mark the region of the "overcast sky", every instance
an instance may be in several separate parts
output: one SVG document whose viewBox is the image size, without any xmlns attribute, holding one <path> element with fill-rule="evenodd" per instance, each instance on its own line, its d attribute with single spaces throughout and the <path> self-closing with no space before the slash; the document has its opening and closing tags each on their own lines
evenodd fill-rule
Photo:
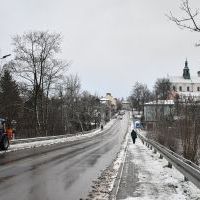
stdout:
<svg viewBox="0 0 200 200">
<path fill-rule="evenodd" d="M 179 0 L 0 0 L 0 57 L 8 53 L 12 53 L 11 37 L 16 34 L 21 34 L 33 30 L 41 30 L 61 33 L 63 37 L 62 50 L 61 57 L 68 60 L 72 60 L 73 63 L 67 73 L 77 73 L 81 80 L 82 86 L 82 90 L 87 90 L 92 93 L 96 93 L 103 97 L 107 91 L 116 97 L 127 97 L 136 81 L 146 83 L 151 89 L 157 78 L 169 75 L 182 75 L 182 70 L 186 57 L 188 60 L 191 73 L 194 76 L 200 68 L 200 48 L 194 46 L 200 39 L 200 34 L 180 29 L 166 18 L 165 14 L 169 13 L 170 10 L 179 15 Z M 193 7 L 200 8 L 200 1 L 191 0 Z M 10 59 L 1 61 L 2 64 Z"/>
</svg>

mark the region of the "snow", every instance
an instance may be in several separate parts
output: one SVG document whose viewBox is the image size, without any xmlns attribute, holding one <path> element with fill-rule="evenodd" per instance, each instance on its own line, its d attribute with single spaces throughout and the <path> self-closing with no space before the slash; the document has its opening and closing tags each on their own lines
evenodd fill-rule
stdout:
<svg viewBox="0 0 200 200">
<path fill-rule="evenodd" d="M 96 135 L 101 133 L 102 132 L 99 128 L 98 130 L 96 130 L 86 134 L 81 134 L 69 137 L 67 137 L 56 139 L 52 139 L 40 141 L 29 142 L 27 143 L 11 144 L 8 150 L 4 151 L 0 151 L 0 155 L 1 154 L 8 152 L 18 151 L 18 150 L 34 148 L 43 146 L 55 144 L 59 143 L 63 143 L 68 142 L 80 140 L 86 138 L 92 137 Z M 104 127 L 104 131 L 105 130 L 111 127 L 112 125 L 116 120 L 117 119 L 112 119 L 111 121 L 107 123 Z M 37 138 L 41 140 L 41 137 Z"/>
<path fill-rule="evenodd" d="M 158 101 L 154 101 L 146 103 L 144 104 L 146 105 L 174 105 L 174 100 L 156 100 Z"/>
<path fill-rule="evenodd" d="M 184 79 L 183 76 L 170 76 L 170 78 L 169 76 L 170 82 L 175 83 L 200 83 L 200 77 L 198 76 L 191 76 L 191 78 L 189 79 Z"/>
<path fill-rule="evenodd" d="M 120 166 L 124 163 L 125 156 L 126 152 L 127 142 L 128 142 L 129 134 L 127 134 L 122 144 L 120 151 L 117 156 L 114 160 L 110 167 L 103 171 L 101 175 L 98 179 L 94 181 L 94 185 L 91 187 L 93 188 L 91 192 L 89 194 L 87 200 L 106 200 L 110 199 L 110 196 L 114 186 L 115 182 L 116 181 Z M 131 124 L 130 124 L 128 132 L 130 132 L 132 127 Z"/>
<path fill-rule="evenodd" d="M 138 177 L 139 178 L 137 191 L 135 192 L 141 195 L 138 197 L 129 197 L 125 200 L 138 200 L 165 199 L 172 200 L 176 199 L 187 200 L 196 199 L 194 200 L 200 199 L 200 190 L 196 186 L 189 182 L 184 181 L 184 177 L 179 171 L 174 168 L 171 169 L 167 167 L 167 161 L 164 159 L 159 159 L 159 154 L 153 154 L 153 151 L 150 150 L 138 139 L 136 145 L 131 144 L 128 150 L 134 154 L 134 159 L 130 161 L 140 169 Z"/>
<path fill-rule="evenodd" d="M 92 199 L 95 200 L 105 200 L 109 199 L 114 187 L 116 182 L 120 177 L 118 173 L 121 165 L 125 162 L 126 155 L 127 151 L 132 154 L 133 159 L 129 160 L 130 164 L 134 164 L 139 170 L 137 185 L 136 191 L 133 192 L 133 196 L 128 197 L 124 200 L 151 200 L 156 199 L 179 200 L 200 200 L 200 190 L 194 185 L 190 182 L 185 182 L 182 174 L 174 168 L 171 169 L 167 167 L 167 161 L 164 159 L 159 159 L 159 154 L 154 154 L 152 150 L 150 150 L 137 138 L 136 144 L 132 144 L 130 134 L 133 124 L 130 124 L 128 133 L 125 138 L 120 151 L 110 167 L 103 171 L 100 177 L 95 181 L 91 191 L 88 196 L 88 200 Z M 90 133 L 82 135 L 78 135 L 64 138 L 41 141 L 26 143 L 11 145 L 7 152 L 16 151 L 21 149 L 25 149 L 54 144 L 79 140 L 96 135 L 101 133 L 101 130 L 97 130 Z M 104 130 L 109 128 L 116 121 L 112 119 L 112 121 L 105 125 Z M 144 136 L 146 134 L 141 132 Z M 1 152 L 1 154 L 6 152 Z"/>
<path fill-rule="evenodd" d="M 159 158 L 159 154 L 154 154 L 152 150 L 149 150 L 138 138 L 135 145 L 131 142 L 130 133 L 131 127 L 123 144 L 121 150 L 111 166 L 104 171 L 97 181 L 94 182 L 93 190 L 90 193 L 88 199 L 101 200 L 116 199 L 116 196 L 112 194 L 112 190 L 116 181 L 122 177 L 118 173 L 120 166 L 124 163 L 126 155 L 126 145 L 127 147 L 127 151 L 132 154 L 134 159 L 129 160 L 130 164 L 134 164 L 139 170 L 136 192 L 135 190 L 132 197 L 128 197 L 123 200 L 151 200 L 155 199 L 168 200 L 200 200 L 200 190 L 194 185 L 190 182 L 184 181 L 184 176 L 178 171 L 172 167 L 172 169 L 167 167 L 167 160 Z M 142 133 L 143 135 L 146 133 Z"/>
</svg>

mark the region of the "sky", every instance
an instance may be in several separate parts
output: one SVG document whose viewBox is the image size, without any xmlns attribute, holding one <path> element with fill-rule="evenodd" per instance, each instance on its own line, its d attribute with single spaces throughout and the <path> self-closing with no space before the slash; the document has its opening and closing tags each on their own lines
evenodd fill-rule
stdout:
<svg viewBox="0 0 200 200">
<path fill-rule="evenodd" d="M 129 96 L 132 89 L 136 81 L 146 84 L 151 90 L 157 78 L 167 77 L 167 75 L 182 75 L 185 59 L 187 58 L 191 74 L 195 76 L 200 67 L 200 59 L 199 54 L 200 48 L 195 47 L 195 43 L 200 40 L 199 33 L 195 33 L 188 30 L 181 30 L 165 16 L 171 11 L 178 16 L 182 15 L 179 9 L 180 0 L 83 0 L 0 0 L 0 57 L 11 52 L 11 57 L 1 60 L 0 65 L 4 64 L 14 57 L 12 42 L 12 37 L 17 34 L 22 34 L 29 31 L 45 31 L 61 33 L 62 37 L 62 50 L 60 57 L 64 59 L 73 62 L 66 74 L 78 74 L 82 85 L 82 90 L 87 90 L 92 94 L 96 93 L 100 96 L 104 96 L 108 92 L 118 98 Z M 193 8 L 200 8 L 200 1 L 190 0 Z"/>
</svg>

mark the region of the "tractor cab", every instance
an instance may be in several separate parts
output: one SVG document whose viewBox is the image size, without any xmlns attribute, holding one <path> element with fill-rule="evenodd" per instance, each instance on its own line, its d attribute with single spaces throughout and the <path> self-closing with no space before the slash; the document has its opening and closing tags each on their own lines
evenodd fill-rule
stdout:
<svg viewBox="0 0 200 200">
<path fill-rule="evenodd" d="M 0 118 L 0 150 L 7 150 L 9 146 L 9 139 L 11 139 L 11 134 L 12 136 L 11 132 L 11 129 L 7 129 L 6 126 L 6 120 L 2 118 Z"/>
</svg>

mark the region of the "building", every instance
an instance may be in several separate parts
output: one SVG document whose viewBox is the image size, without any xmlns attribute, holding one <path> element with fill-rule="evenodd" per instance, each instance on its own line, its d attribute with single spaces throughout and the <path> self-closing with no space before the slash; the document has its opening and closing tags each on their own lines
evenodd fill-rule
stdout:
<svg viewBox="0 0 200 200">
<path fill-rule="evenodd" d="M 106 122 L 110 120 L 111 116 L 111 103 L 109 99 L 102 97 L 100 100 L 100 105 L 101 111 L 100 109 L 101 117 L 101 124 L 105 124 Z"/>
<path fill-rule="evenodd" d="M 173 112 L 174 105 L 174 101 L 172 100 L 159 100 L 150 102 L 144 104 L 144 116 L 146 128 L 152 130 L 154 126 L 154 125 L 158 120 L 162 119 L 162 117 L 166 116 L 170 116 Z"/>
<path fill-rule="evenodd" d="M 112 93 L 106 93 L 106 94 L 105 98 L 109 100 L 111 104 L 111 109 L 115 111 L 117 110 L 117 102 L 116 98 L 115 98 L 110 94 Z"/>
<path fill-rule="evenodd" d="M 101 114 L 103 123 L 106 122 L 108 122 L 111 118 L 116 112 L 117 108 L 117 102 L 116 98 L 112 97 L 111 93 L 106 93 L 106 96 L 101 98 L 100 100 L 101 104 Z"/>
<path fill-rule="evenodd" d="M 184 100 L 192 100 L 199 101 L 200 99 L 200 71 L 198 71 L 196 76 L 192 76 L 190 75 L 190 71 L 188 66 L 188 62 L 186 59 L 185 63 L 185 67 L 184 65 L 182 76 L 170 76 L 168 77 L 170 82 L 172 83 L 172 97 L 176 97 L 174 96 L 178 95 L 179 99 Z"/>
<path fill-rule="evenodd" d="M 131 110 L 131 107 L 130 102 L 126 101 L 122 101 L 122 109 L 125 110 Z"/>
</svg>

